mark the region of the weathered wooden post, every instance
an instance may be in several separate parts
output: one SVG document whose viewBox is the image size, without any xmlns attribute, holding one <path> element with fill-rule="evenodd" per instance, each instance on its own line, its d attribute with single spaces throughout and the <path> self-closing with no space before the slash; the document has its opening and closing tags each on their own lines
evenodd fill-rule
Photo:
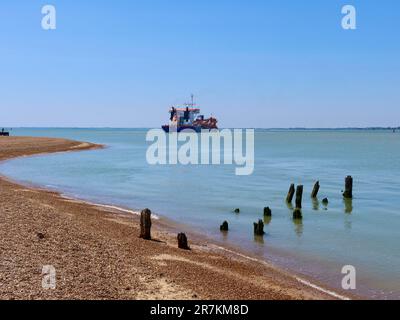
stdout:
<svg viewBox="0 0 400 320">
<path fill-rule="evenodd" d="M 268 217 L 272 216 L 272 212 L 270 208 L 268 207 L 264 207 L 264 216 L 268 216 Z"/>
<path fill-rule="evenodd" d="M 293 212 L 293 219 L 302 219 L 302 214 L 301 210 L 302 206 L 303 185 L 298 185 L 296 188 L 296 189 L 295 208 Z"/>
<path fill-rule="evenodd" d="M 303 189 L 303 185 L 298 185 L 296 189 L 296 195 L 295 204 L 297 209 L 301 209 L 302 207 L 302 201 Z"/>
<path fill-rule="evenodd" d="M 295 185 L 293 184 L 291 184 L 287 195 L 286 201 L 289 203 L 291 203 L 295 192 Z"/>
<path fill-rule="evenodd" d="M 151 212 L 148 208 L 145 209 L 141 211 L 140 222 L 140 238 L 147 239 L 145 240 L 150 240 L 151 238 Z"/>
<path fill-rule="evenodd" d="M 179 233 L 177 236 L 178 244 L 178 248 L 186 250 L 188 250 L 190 249 L 188 245 L 187 237 L 186 237 L 185 233 Z"/>
<path fill-rule="evenodd" d="M 311 195 L 312 198 L 316 198 L 319 191 L 320 187 L 319 181 L 317 181 L 314 185 Z"/>
<path fill-rule="evenodd" d="M 224 221 L 220 227 L 220 230 L 223 231 L 228 231 L 228 222 L 226 221 Z"/>
<path fill-rule="evenodd" d="M 353 197 L 353 178 L 351 176 L 347 176 L 345 179 L 345 190 L 343 194 L 343 197 L 348 199 L 352 199 Z"/>
<path fill-rule="evenodd" d="M 293 219 L 302 219 L 302 213 L 300 208 L 295 208 L 293 212 Z"/>
<path fill-rule="evenodd" d="M 262 220 L 259 220 L 257 224 L 255 221 L 254 226 L 254 234 L 257 235 L 264 235 L 264 224 Z"/>
</svg>

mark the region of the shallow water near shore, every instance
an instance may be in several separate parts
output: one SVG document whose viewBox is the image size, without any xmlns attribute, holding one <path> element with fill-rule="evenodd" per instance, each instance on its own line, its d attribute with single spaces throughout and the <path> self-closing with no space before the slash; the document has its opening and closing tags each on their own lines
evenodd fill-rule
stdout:
<svg viewBox="0 0 400 320">
<path fill-rule="evenodd" d="M 353 265 L 357 272 L 357 289 L 354 293 L 373 298 L 400 298 L 400 210 L 400 134 L 389 131 L 351 130 L 256 130 L 255 141 L 255 170 L 251 176 L 235 176 L 235 165 L 205 165 L 191 166 L 175 165 L 153 166 L 147 164 L 145 155 L 149 143 L 145 142 L 146 129 L 14 129 L 11 135 L 59 137 L 104 144 L 109 146 L 105 149 L 21 158 L 0 164 L 0 173 L 20 181 L 37 184 L 56 189 L 68 195 L 96 202 L 133 208 L 149 207 L 158 214 L 187 225 L 220 242 L 240 248 L 276 264 L 317 279 L 339 289 L 343 275 L 340 271 L 344 265 Z M 303 222 L 293 222 L 291 209 L 284 202 L 290 183 L 304 184 Z M 272 219 L 266 222 L 264 237 L 253 237 L 253 222 L 263 218 L 263 209 L 266 205 L 272 209 Z M 345 202 L 341 195 L 346 174 L 354 177 L 354 200 Z M 321 185 L 318 201 L 312 201 L 310 195 L 313 184 L 318 179 Z M 227 234 L 219 232 L 219 225 L 225 220 L 229 221 L 230 230 Z M 325 197 L 329 198 L 329 206 L 324 206 L 320 201 Z M 239 215 L 233 212 L 233 208 L 241 208 Z"/>
</svg>

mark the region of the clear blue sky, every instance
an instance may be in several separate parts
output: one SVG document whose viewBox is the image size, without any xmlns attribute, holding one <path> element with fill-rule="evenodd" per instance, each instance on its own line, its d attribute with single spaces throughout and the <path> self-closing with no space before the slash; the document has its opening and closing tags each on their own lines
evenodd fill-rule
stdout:
<svg viewBox="0 0 400 320">
<path fill-rule="evenodd" d="M 323 0 L 273 0 L 251 1 L 219 0 L 177 1 L 173 0 L 153 1 L 89 1 L 55 0 L 43 1 L 2 0 L 0 6 L 0 126 L 65 126 L 158 127 L 167 121 L 167 109 L 172 104 L 185 102 L 193 91 L 204 113 L 216 115 L 222 127 L 336 127 L 359 126 L 400 126 L 400 1 L 396 0 Z M 57 30 L 44 32 L 41 27 L 41 6 L 52 3 L 57 8 Z M 357 9 L 357 30 L 351 31 L 341 29 L 341 6 L 352 3 Z"/>
</svg>

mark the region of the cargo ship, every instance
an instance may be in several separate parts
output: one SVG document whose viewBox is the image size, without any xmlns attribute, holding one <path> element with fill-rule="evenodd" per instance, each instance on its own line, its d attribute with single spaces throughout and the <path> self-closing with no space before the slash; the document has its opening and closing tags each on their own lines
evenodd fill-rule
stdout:
<svg viewBox="0 0 400 320">
<path fill-rule="evenodd" d="M 201 130 L 205 130 L 218 129 L 217 124 L 217 119 L 213 117 L 205 118 L 204 115 L 200 114 L 200 108 L 198 108 L 194 102 L 194 97 L 195 96 L 191 95 L 191 102 L 178 106 L 172 106 L 169 111 L 170 116 L 168 125 L 163 125 L 162 128 L 166 133 L 171 131 L 178 132 L 187 129 L 193 130 L 197 132 L 201 132 Z"/>
</svg>

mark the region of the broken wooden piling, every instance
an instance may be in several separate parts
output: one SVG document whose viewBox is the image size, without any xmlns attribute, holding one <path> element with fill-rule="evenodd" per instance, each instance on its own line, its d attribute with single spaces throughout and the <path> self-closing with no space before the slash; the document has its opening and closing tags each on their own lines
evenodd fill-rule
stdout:
<svg viewBox="0 0 400 320">
<path fill-rule="evenodd" d="M 145 240 L 150 240 L 151 238 L 151 211 L 147 208 L 141 211 L 140 222 L 140 238 L 147 239 Z"/>
<path fill-rule="evenodd" d="M 185 234 L 186 233 L 179 233 L 177 236 L 178 244 L 178 248 L 186 250 L 190 250 L 190 246 L 189 248 L 187 238 Z"/>
<path fill-rule="evenodd" d="M 343 197 L 348 199 L 352 199 L 353 197 L 353 178 L 351 176 L 347 176 L 345 179 L 345 190 L 343 194 Z"/>
<path fill-rule="evenodd" d="M 264 207 L 264 216 L 270 216 L 268 217 L 272 216 L 272 212 L 270 208 L 268 207 Z"/>
<path fill-rule="evenodd" d="M 303 185 L 298 185 L 296 188 L 295 204 L 295 208 L 293 212 L 293 219 L 302 219 L 302 214 L 301 210 L 302 206 Z"/>
<path fill-rule="evenodd" d="M 293 184 L 291 184 L 287 195 L 286 201 L 289 203 L 291 203 L 295 192 L 295 185 Z"/>
<path fill-rule="evenodd" d="M 295 208 L 301 209 L 302 207 L 302 201 L 303 189 L 303 185 L 298 185 L 296 189 Z"/>
<path fill-rule="evenodd" d="M 229 227 L 228 229 L 228 222 L 226 221 L 224 221 L 220 227 L 220 230 L 223 231 L 228 231 Z"/>
<path fill-rule="evenodd" d="M 311 194 L 311 198 L 316 198 L 319 191 L 320 187 L 319 181 L 315 181 L 317 182 L 315 183 Z"/>
<path fill-rule="evenodd" d="M 262 220 L 260 219 L 257 224 L 255 221 L 254 226 L 254 234 L 257 235 L 262 235 L 260 236 L 264 235 L 264 224 Z"/>
<path fill-rule="evenodd" d="M 302 219 L 302 212 L 300 208 L 295 208 L 293 212 L 293 219 Z"/>
</svg>

